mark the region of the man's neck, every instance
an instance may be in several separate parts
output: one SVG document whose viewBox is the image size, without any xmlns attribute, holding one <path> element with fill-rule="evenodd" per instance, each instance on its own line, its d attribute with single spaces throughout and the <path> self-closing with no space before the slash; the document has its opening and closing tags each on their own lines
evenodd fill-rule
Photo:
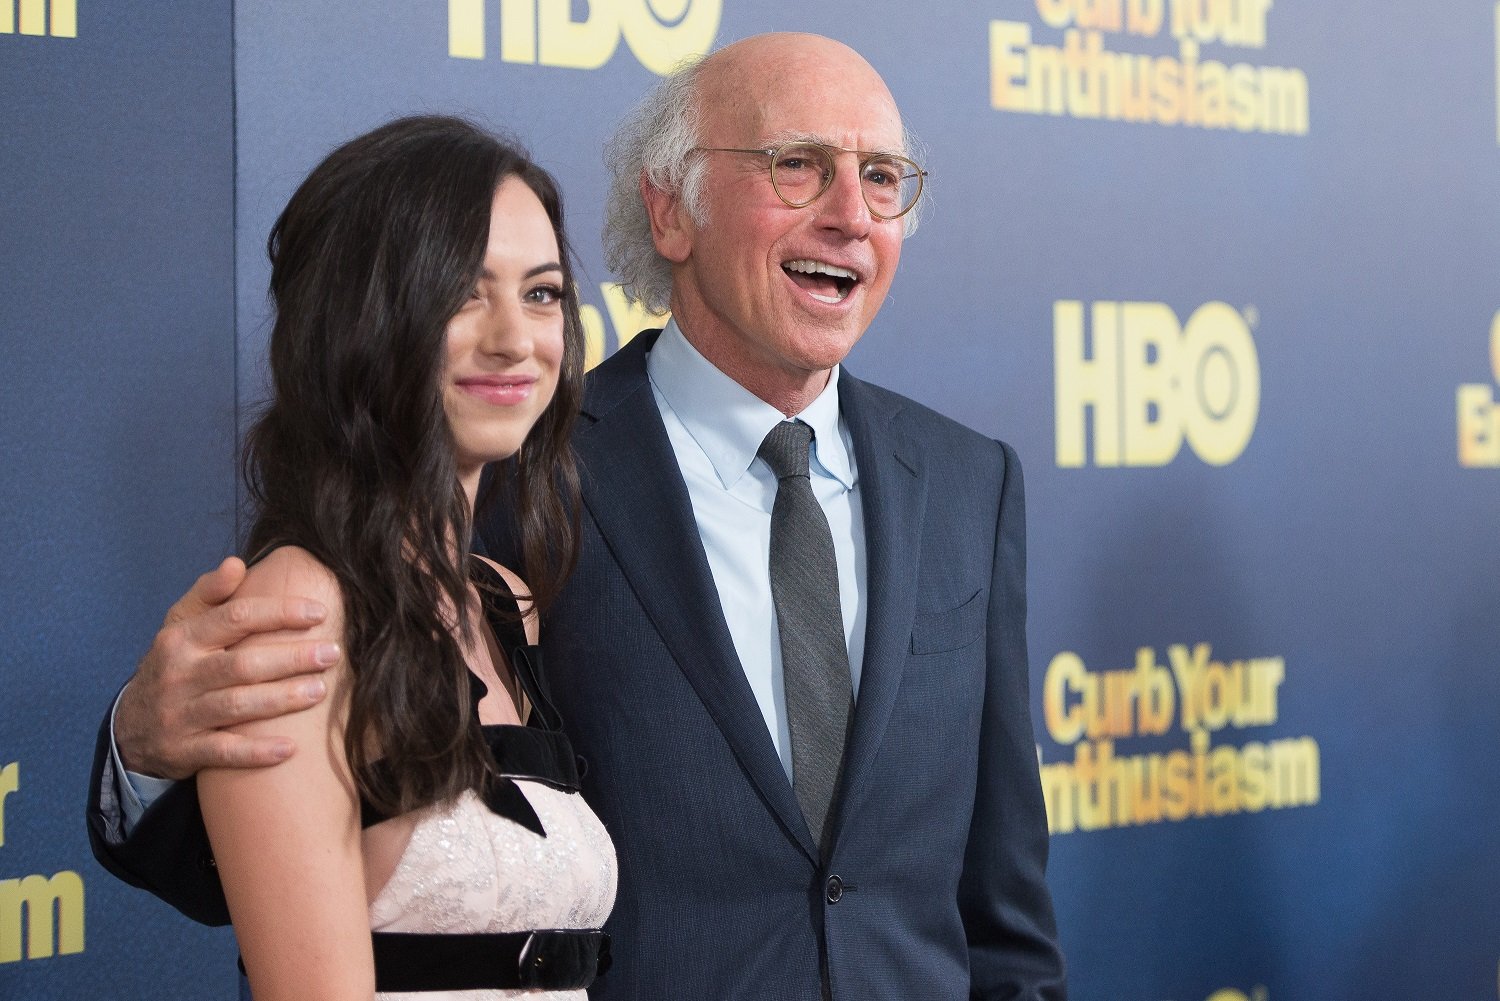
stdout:
<svg viewBox="0 0 1500 1001">
<path fill-rule="evenodd" d="M 712 340 L 697 337 L 679 322 L 678 327 L 689 344 L 713 366 L 751 393 L 789 418 L 797 417 L 826 389 L 833 369 L 799 370 L 773 364 L 758 365 L 747 361 L 738 354 L 722 350 L 722 346 Z"/>
</svg>

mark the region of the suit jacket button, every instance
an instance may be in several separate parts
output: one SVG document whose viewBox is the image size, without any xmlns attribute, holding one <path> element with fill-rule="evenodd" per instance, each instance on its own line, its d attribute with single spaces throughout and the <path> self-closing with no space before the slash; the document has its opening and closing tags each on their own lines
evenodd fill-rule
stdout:
<svg viewBox="0 0 1500 1001">
<path fill-rule="evenodd" d="M 844 892 L 844 886 L 841 878 L 837 875 L 833 875 L 826 881 L 826 899 L 829 904 L 836 904 L 841 900 Z"/>
</svg>

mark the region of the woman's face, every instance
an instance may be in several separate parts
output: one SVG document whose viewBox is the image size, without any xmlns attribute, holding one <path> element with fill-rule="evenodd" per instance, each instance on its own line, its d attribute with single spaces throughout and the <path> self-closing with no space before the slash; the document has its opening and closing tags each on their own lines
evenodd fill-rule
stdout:
<svg viewBox="0 0 1500 1001">
<path fill-rule="evenodd" d="M 533 191 L 520 178 L 507 177 L 496 190 L 491 207 L 489 235 L 480 275 L 470 298 L 447 324 L 444 406 L 455 444 L 459 476 L 473 495 L 482 465 L 515 454 L 556 390 L 564 350 L 563 275 L 558 244 L 545 209 Z"/>
</svg>

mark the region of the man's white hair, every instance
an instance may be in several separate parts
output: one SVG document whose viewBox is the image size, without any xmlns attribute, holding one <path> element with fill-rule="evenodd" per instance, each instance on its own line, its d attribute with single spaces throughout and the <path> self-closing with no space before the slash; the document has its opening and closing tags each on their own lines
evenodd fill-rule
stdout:
<svg viewBox="0 0 1500 1001">
<path fill-rule="evenodd" d="M 605 147 L 605 161 L 611 177 L 606 204 L 603 238 L 605 265 L 617 276 L 627 297 L 656 313 L 667 311 L 672 287 L 671 263 L 656 251 L 650 221 L 640 190 L 641 180 L 663 191 L 676 193 L 697 226 L 704 223 L 702 188 L 706 160 L 693 152 L 700 142 L 695 94 L 703 63 L 700 59 L 681 66 L 654 88 L 623 121 Z"/>
<path fill-rule="evenodd" d="M 642 182 L 677 196 L 695 225 L 701 227 L 708 221 L 703 194 L 706 160 L 700 152 L 700 116 L 697 101 L 698 86 L 705 64 L 703 57 L 695 57 L 681 65 L 651 90 L 623 121 L 605 147 L 605 162 L 611 176 L 606 202 L 603 235 L 605 265 L 616 275 L 627 298 L 658 314 L 668 311 L 672 288 L 672 264 L 657 251 L 640 186 Z M 921 144 L 903 125 L 904 154 L 921 163 Z M 916 232 L 921 205 L 902 217 L 904 237 Z"/>
</svg>

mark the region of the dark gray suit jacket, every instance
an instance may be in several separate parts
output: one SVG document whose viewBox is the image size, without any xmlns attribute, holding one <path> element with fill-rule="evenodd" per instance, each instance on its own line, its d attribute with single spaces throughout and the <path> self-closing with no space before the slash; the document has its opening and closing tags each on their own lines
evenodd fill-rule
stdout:
<svg viewBox="0 0 1500 1001">
<path fill-rule="evenodd" d="M 835 999 L 907 1001 L 978 998 L 1061 999 L 1065 992 L 1045 871 L 1047 833 L 1030 715 L 1025 631 L 1024 512 L 1020 469 L 1013 451 L 900 396 L 841 374 L 840 402 L 855 448 L 866 535 L 869 608 L 863 670 L 830 846 L 821 860 L 733 647 L 683 480 L 644 371 L 652 331 L 621 349 L 591 375 L 575 442 L 585 474 L 582 562 L 541 630 L 550 686 L 577 749 L 591 764 L 584 791 L 609 828 L 620 854 L 620 893 L 609 927 L 615 937 L 615 966 L 592 993 L 598 999 L 818 999 L 823 969 Z"/>
<path fill-rule="evenodd" d="M 825 988 L 839 1001 L 962 1001 L 967 998 L 1061 1000 L 1066 992 L 1046 882 L 1047 832 L 1030 719 L 1025 631 L 1024 512 L 1020 469 L 1013 451 L 900 396 L 841 374 L 840 404 L 854 444 L 866 533 L 868 602 L 865 660 L 829 846 L 816 849 L 735 653 L 679 470 L 646 377 L 645 358 L 656 332 L 638 336 L 592 373 L 574 442 L 585 474 L 580 565 L 542 629 L 548 684 L 577 750 L 589 763 L 584 793 L 609 828 L 620 856 L 620 891 L 608 928 L 614 936 L 614 966 L 590 993 L 598 1001 L 730 1000 L 817 1001 Z M 108 835 L 98 810 L 103 740 L 89 800 L 94 852 L 110 870 L 205 922 L 227 921 L 189 782 L 153 806 L 127 842 Z M 501 513 L 479 533 L 490 554 L 505 559 L 512 530 Z"/>
</svg>

